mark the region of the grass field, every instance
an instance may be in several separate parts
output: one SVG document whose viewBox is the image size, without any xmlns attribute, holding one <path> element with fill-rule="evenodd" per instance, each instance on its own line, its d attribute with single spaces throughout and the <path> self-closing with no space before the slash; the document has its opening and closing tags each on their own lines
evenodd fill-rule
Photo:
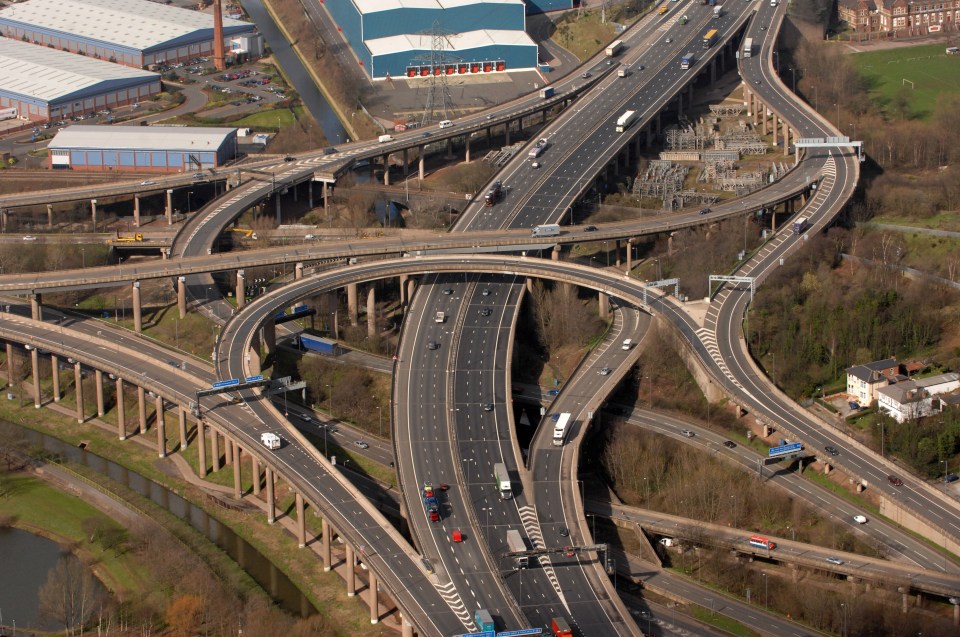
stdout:
<svg viewBox="0 0 960 637">
<path fill-rule="evenodd" d="M 852 57 L 863 75 L 869 79 L 871 97 L 880 102 L 887 111 L 901 92 L 909 100 L 909 112 L 915 119 L 927 119 L 932 115 L 938 94 L 946 92 L 960 93 L 960 55 L 947 55 L 943 44 L 901 48 L 856 54 Z"/>
</svg>

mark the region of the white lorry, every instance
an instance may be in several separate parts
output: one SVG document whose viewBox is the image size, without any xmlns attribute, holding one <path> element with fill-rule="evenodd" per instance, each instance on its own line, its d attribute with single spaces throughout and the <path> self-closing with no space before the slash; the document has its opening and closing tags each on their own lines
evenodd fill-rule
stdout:
<svg viewBox="0 0 960 637">
<path fill-rule="evenodd" d="M 435 322 L 438 323 L 444 323 L 445 321 L 445 312 L 441 311 L 437 311 L 435 317 Z"/>
<path fill-rule="evenodd" d="M 560 226 L 557 224 L 545 224 L 536 226 L 532 229 L 531 236 L 535 237 L 556 236 L 561 235 Z"/>
</svg>

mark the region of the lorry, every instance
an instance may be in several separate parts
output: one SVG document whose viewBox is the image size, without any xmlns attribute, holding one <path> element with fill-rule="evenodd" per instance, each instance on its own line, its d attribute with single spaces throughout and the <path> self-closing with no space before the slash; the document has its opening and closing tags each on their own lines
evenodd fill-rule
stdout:
<svg viewBox="0 0 960 637">
<path fill-rule="evenodd" d="M 501 500 L 508 500 L 512 498 L 512 487 L 509 473 L 504 463 L 496 463 L 494 466 L 494 476 L 500 496 Z"/>
<path fill-rule="evenodd" d="M 273 450 L 281 448 L 281 438 L 277 434 L 269 432 L 261 433 L 261 442 L 266 448 Z"/>
<path fill-rule="evenodd" d="M 625 66 L 618 67 L 617 76 L 621 78 L 626 77 L 630 74 L 629 67 Z"/>
<path fill-rule="evenodd" d="M 497 180 L 492 185 L 485 195 L 484 199 L 486 206 L 494 206 L 502 196 L 503 190 L 501 181 Z"/>
<path fill-rule="evenodd" d="M 720 18 L 722 15 L 722 6 L 718 5 L 715 5 L 713 9 L 713 18 L 716 19 Z"/>
<path fill-rule="evenodd" d="M 127 237 L 120 236 L 120 232 L 117 232 L 117 237 L 110 240 L 110 243 L 138 242 L 142 242 L 144 238 L 142 233 L 136 233 L 131 236 Z"/>
<path fill-rule="evenodd" d="M 540 138 L 536 143 L 530 150 L 528 154 L 530 158 L 536 158 L 540 156 L 546 149 L 548 145 L 548 140 L 544 138 Z"/>
<path fill-rule="evenodd" d="M 685 14 L 679 18 L 678 23 L 681 25 L 686 25 L 689 20 L 688 16 Z"/>
<path fill-rule="evenodd" d="M 624 132 L 634 121 L 636 117 L 636 111 L 628 110 L 617 119 L 615 128 L 616 132 Z"/>
<path fill-rule="evenodd" d="M 616 40 L 606 47 L 605 52 L 606 56 L 611 58 L 616 56 L 622 50 L 623 46 L 623 40 Z"/>
<path fill-rule="evenodd" d="M 506 531 L 506 540 L 510 553 L 526 552 L 528 550 L 526 542 L 520 532 L 514 529 L 511 529 Z M 527 555 L 514 555 L 516 569 L 528 568 L 529 560 Z"/>
<path fill-rule="evenodd" d="M 551 619 L 551 628 L 554 637 L 573 637 L 573 633 L 567 621 L 561 617 L 556 617 Z"/>
<path fill-rule="evenodd" d="M 685 70 L 689 69 L 694 62 L 695 62 L 695 58 L 693 53 L 686 53 L 681 59 L 681 69 Z"/>
<path fill-rule="evenodd" d="M 330 355 L 334 356 L 338 354 L 338 347 L 335 341 L 331 339 L 301 334 L 298 337 L 300 349 L 306 351 L 311 351 L 326 355 Z"/>
<path fill-rule="evenodd" d="M 561 446 L 564 444 L 571 418 L 571 413 L 561 413 L 558 420 L 554 424 L 553 440 L 552 444 L 555 446 Z"/>
<path fill-rule="evenodd" d="M 561 234 L 559 224 L 543 224 L 534 227 L 531 232 L 531 237 L 536 237 L 557 236 Z"/>
<path fill-rule="evenodd" d="M 749 38 L 745 38 L 743 47 L 742 56 L 744 58 L 750 58 L 752 55 L 753 39 L 748 37 Z"/>
<path fill-rule="evenodd" d="M 18 117 L 18 109 L 15 107 L 9 107 L 0 109 L 0 120 L 14 119 Z"/>
<path fill-rule="evenodd" d="M 445 321 L 445 312 L 441 311 L 437 311 L 435 317 L 435 322 L 438 323 L 444 323 Z"/>
<path fill-rule="evenodd" d="M 555 91 L 554 87 L 544 87 L 539 91 L 540 98 L 545 99 L 555 96 Z"/>
<path fill-rule="evenodd" d="M 387 143 L 393 141 L 393 136 L 388 134 L 383 134 L 385 135 L 380 135 L 378 138 L 378 142 L 381 143 Z"/>
<path fill-rule="evenodd" d="M 477 626 L 477 630 L 481 632 L 488 632 L 492 633 L 496 630 L 494 622 L 489 611 L 485 609 L 478 609 L 475 613 L 474 620 Z"/>
<path fill-rule="evenodd" d="M 673 538 L 665 537 L 659 540 L 660 544 L 665 547 L 673 547 L 678 545 L 678 541 Z"/>
<path fill-rule="evenodd" d="M 440 522 L 439 507 L 439 502 L 434 491 L 432 483 L 425 481 L 422 492 L 422 497 L 427 517 L 431 522 Z"/>
<path fill-rule="evenodd" d="M 796 235 L 802 234 L 806 228 L 808 224 L 808 217 L 799 217 L 794 223 L 793 230 Z"/>
</svg>

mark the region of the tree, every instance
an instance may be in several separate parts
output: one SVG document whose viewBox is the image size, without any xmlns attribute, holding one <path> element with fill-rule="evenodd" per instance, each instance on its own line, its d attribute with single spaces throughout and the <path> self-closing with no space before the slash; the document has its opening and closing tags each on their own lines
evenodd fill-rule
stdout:
<svg viewBox="0 0 960 637">
<path fill-rule="evenodd" d="M 167 607 L 165 615 L 166 622 L 177 636 L 188 637 L 199 630 L 204 610 L 204 601 L 200 596 L 188 594 L 176 596 L 171 600 Z"/>
<path fill-rule="evenodd" d="M 66 635 L 74 635 L 91 616 L 94 611 L 104 600 L 104 590 L 86 566 L 73 555 L 62 555 L 48 574 L 47 580 L 38 592 L 39 608 L 41 615 L 64 626 Z"/>
</svg>

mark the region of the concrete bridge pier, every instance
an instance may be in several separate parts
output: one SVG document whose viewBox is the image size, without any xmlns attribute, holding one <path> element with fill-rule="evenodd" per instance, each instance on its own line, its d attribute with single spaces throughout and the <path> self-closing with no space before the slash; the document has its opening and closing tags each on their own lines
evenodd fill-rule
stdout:
<svg viewBox="0 0 960 637">
<path fill-rule="evenodd" d="M 205 478 L 207 474 L 206 441 L 206 426 L 202 418 L 199 418 L 197 422 L 196 434 L 198 453 L 198 470 L 200 478 Z"/>
<path fill-rule="evenodd" d="M 173 189 L 167 189 L 165 195 L 166 193 L 165 208 L 165 214 L 168 224 L 168 225 L 172 225 L 172 219 L 173 207 L 172 203 Z"/>
<path fill-rule="evenodd" d="M 126 438 L 126 427 L 125 420 L 124 399 L 123 380 L 118 377 L 115 381 L 116 404 L 117 414 L 117 423 L 119 440 L 124 441 Z"/>
<path fill-rule="evenodd" d="M 184 319 L 186 315 L 186 300 L 185 277 L 179 276 L 177 280 L 177 293 L 178 313 L 179 319 Z"/>
<path fill-rule="evenodd" d="M 13 344 L 10 342 L 6 342 L 6 356 L 7 386 L 13 386 L 14 382 L 13 365 L 12 363 L 13 359 Z"/>
<path fill-rule="evenodd" d="M 141 205 L 141 196 L 136 192 L 133 199 L 134 205 L 133 209 L 134 223 L 134 227 L 140 227 L 141 215 L 140 207 Z"/>
<path fill-rule="evenodd" d="M 137 388 L 139 427 L 140 434 L 145 434 L 147 431 L 146 404 L 146 395 L 145 388 L 139 385 Z"/>
<path fill-rule="evenodd" d="M 141 302 L 140 281 L 134 281 L 132 285 L 132 308 L 134 316 L 134 329 L 136 333 L 142 333 L 142 311 Z"/>
<path fill-rule="evenodd" d="M 260 335 L 256 333 L 251 343 L 246 355 L 246 365 L 248 372 L 252 375 L 256 375 L 260 373 L 261 369 L 261 355 L 260 357 L 261 348 Z"/>
<path fill-rule="evenodd" d="M 304 498 L 301 493 L 297 492 L 295 495 L 297 522 L 297 530 L 298 544 L 299 548 L 305 548 L 306 544 L 305 510 Z"/>
<path fill-rule="evenodd" d="M 599 292 L 598 295 L 599 315 L 601 319 L 608 319 L 610 315 L 609 297 L 603 292 Z"/>
<path fill-rule="evenodd" d="M 233 445 L 234 443 L 232 439 L 228 437 L 224 431 L 223 435 L 224 449 L 224 467 L 233 465 Z"/>
<path fill-rule="evenodd" d="M 402 175 L 405 180 L 408 175 L 409 171 L 409 149 L 405 147 L 402 151 Z"/>
<path fill-rule="evenodd" d="M 94 374 L 95 378 L 95 392 L 97 408 L 97 416 L 100 417 L 104 416 L 105 412 L 103 385 L 103 373 L 101 370 L 97 369 Z"/>
<path fill-rule="evenodd" d="M 262 326 L 262 338 L 267 357 L 272 356 L 276 350 L 276 325 L 274 319 L 270 319 Z"/>
<path fill-rule="evenodd" d="M 406 307 L 407 303 L 407 298 L 406 293 L 407 283 L 409 276 L 402 273 L 399 277 L 399 287 L 400 303 L 401 307 Z"/>
<path fill-rule="evenodd" d="M 615 267 L 619 268 L 621 265 L 621 242 L 618 238 L 615 241 Z"/>
<path fill-rule="evenodd" d="M 416 278 L 410 278 L 407 281 L 407 302 L 409 302 L 415 292 L 417 286 L 417 282 Z"/>
<path fill-rule="evenodd" d="M 789 156 L 789 151 L 790 129 L 788 123 L 785 121 L 783 121 L 783 156 Z"/>
<path fill-rule="evenodd" d="M 345 571 L 347 596 L 352 598 L 356 593 L 355 555 L 353 546 L 349 543 L 345 542 L 345 547 L 346 573 Z"/>
<path fill-rule="evenodd" d="M 401 616 L 401 637 L 413 637 L 413 627 L 411 623 L 405 618 Z"/>
<path fill-rule="evenodd" d="M 555 245 L 551 251 L 551 260 L 555 261 L 559 261 L 562 249 L 560 245 Z"/>
<path fill-rule="evenodd" d="M 505 131 L 505 146 L 509 146 L 511 142 L 510 141 L 510 135 L 511 121 L 507 121 L 504 125 Z"/>
<path fill-rule="evenodd" d="M 242 499 L 241 469 L 242 468 L 241 461 L 242 449 L 237 441 L 232 441 L 233 461 L 233 477 L 234 499 Z"/>
<path fill-rule="evenodd" d="M 674 240 L 673 233 L 672 233 L 668 236 L 667 245 L 668 247 L 667 252 L 668 256 L 672 256 L 673 252 L 673 246 Z"/>
<path fill-rule="evenodd" d="M 259 462 L 256 456 L 251 455 L 251 462 L 252 484 L 253 495 L 256 496 L 260 494 L 261 490 L 261 481 L 262 477 Z"/>
<path fill-rule="evenodd" d="M 303 278 L 304 270 L 304 262 L 297 262 L 294 267 L 294 280 L 298 280 Z"/>
<path fill-rule="evenodd" d="M 97 226 L 97 199 L 90 199 L 91 214 L 91 218 L 94 232 L 96 232 Z"/>
<path fill-rule="evenodd" d="M 678 118 L 683 116 L 683 90 L 676 95 L 677 108 Z"/>
<path fill-rule="evenodd" d="M 960 604 L 953 604 L 953 623 L 955 626 L 960 625 Z"/>
<path fill-rule="evenodd" d="M 59 357 L 55 354 L 51 354 L 51 377 L 52 383 L 53 401 L 57 404 L 60 400 L 61 396 L 59 366 Z M 7 359 L 8 363 L 8 371 L 10 368 L 10 363 L 11 359 L 8 349 L 8 355 Z M 8 384 L 12 385 L 12 381 Z"/>
<path fill-rule="evenodd" d="M 383 182 L 385 186 L 390 186 L 390 171 L 389 154 L 385 154 L 382 156 L 383 168 Z"/>
<path fill-rule="evenodd" d="M 273 196 L 275 207 L 275 217 L 277 225 L 282 224 L 281 196 L 281 194 L 279 191 L 274 191 Z"/>
<path fill-rule="evenodd" d="M 41 397 L 41 388 L 39 372 L 39 352 L 35 347 L 31 347 L 31 357 L 32 375 L 34 400 L 35 408 L 39 409 L 41 406 L 42 395 Z"/>
<path fill-rule="evenodd" d="M 245 273 L 243 269 L 238 269 L 236 273 L 235 293 L 237 308 L 240 309 L 244 307 L 245 303 Z"/>
<path fill-rule="evenodd" d="M 375 573 L 372 569 L 368 570 L 369 586 L 368 584 L 369 594 L 368 602 L 370 609 L 370 624 L 377 624 L 379 620 L 378 581 Z"/>
<path fill-rule="evenodd" d="M 633 264 L 633 239 L 629 238 L 626 241 L 626 266 L 625 273 L 629 274 L 632 270 Z"/>
<path fill-rule="evenodd" d="M 377 336 L 376 313 L 376 299 L 375 286 L 372 285 L 368 290 L 367 299 L 367 305 L 366 309 L 367 315 L 367 329 L 369 338 L 373 338 Z"/>
<path fill-rule="evenodd" d="M 771 117 L 772 144 L 777 147 L 779 138 L 778 136 L 779 118 L 777 114 L 773 113 Z M 763 133 L 767 135 L 767 125 L 766 110 L 764 110 L 763 119 Z M 763 105 L 762 108 L 767 109 Z"/>
<path fill-rule="evenodd" d="M 418 178 L 422 181 L 425 177 L 425 146 L 421 144 L 418 148 Z"/>
<path fill-rule="evenodd" d="M 471 139 L 469 135 L 466 135 L 464 139 L 465 139 L 465 162 L 468 163 L 471 161 Z"/>
<path fill-rule="evenodd" d="M 307 181 L 308 186 L 307 191 L 308 189 L 308 209 L 312 210 L 314 207 L 313 179 L 312 178 Z"/>
<path fill-rule="evenodd" d="M 157 433 L 158 458 L 165 458 L 167 454 L 166 443 L 165 418 L 164 400 L 159 394 L 155 400 L 155 422 Z"/>
<path fill-rule="evenodd" d="M 661 135 L 662 113 L 658 113 L 654 119 L 655 124 L 656 128 L 656 134 L 658 137 Z"/>
<path fill-rule="evenodd" d="M 188 408 L 183 405 L 179 405 L 178 410 L 178 420 L 180 440 L 180 450 L 181 452 L 187 449 L 188 445 L 187 426 L 187 420 L 186 416 Z"/>
<path fill-rule="evenodd" d="M 53 208 L 51 204 L 46 204 L 47 218 L 47 224 L 48 228 L 52 228 L 53 224 Z"/>
<path fill-rule="evenodd" d="M 84 412 L 83 395 L 82 376 L 81 363 L 78 361 L 74 363 L 75 387 L 76 409 L 77 422 L 81 424 L 84 422 Z"/>
<path fill-rule="evenodd" d="M 322 182 L 322 199 L 324 212 L 326 217 L 328 221 L 330 220 L 329 203 L 330 196 L 329 187 L 327 182 Z"/>
<path fill-rule="evenodd" d="M 321 521 L 322 526 L 321 529 L 322 537 L 321 556 L 324 572 L 327 572 L 331 570 L 331 534 L 333 530 L 332 526 L 325 517 Z"/>
<path fill-rule="evenodd" d="M 356 283 L 351 283 L 346 286 L 347 290 L 348 304 L 348 315 L 352 326 L 357 326 L 359 317 L 358 310 L 358 288 Z"/>
<path fill-rule="evenodd" d="M 211 465 L 212 471 L 217 472 L 223 467 L 220 449 L 220 434 L 218 430 L 213 427 L 210 427 L 211 447 L 211 459 L 212 463 Z"/>
<path fill-rule="evenodd" d="M 710 83 L 715 85 L 717 77 L 717 60 L 715 57 L 710 63 L 709 70 L 710 68 Z"/>
<path fill-rule="evenodd" d="M 268 465 L 265 470 L 266 495 L 268 511 L 267 512 L 267 518 L 268 524 L 274 524 L 276 520 L 276 505 L 274 493 L 275 486 L 274 483 L 274 472 Z"/>
<path fill-rule="evenodd" d="M 43 321 L 42 306 L 42 293 L 35 293 L 31 298 L 31 319 L 38 321 Z"/>
<path fill-rule="evenodd" d="M 905 587 L 898 587 L 898 592 L 900 592 L 902 596 L 901 603 L 901 612 L 904 614 L 908 613 L 909 607 L 909 589 Z"/>
</svg>

